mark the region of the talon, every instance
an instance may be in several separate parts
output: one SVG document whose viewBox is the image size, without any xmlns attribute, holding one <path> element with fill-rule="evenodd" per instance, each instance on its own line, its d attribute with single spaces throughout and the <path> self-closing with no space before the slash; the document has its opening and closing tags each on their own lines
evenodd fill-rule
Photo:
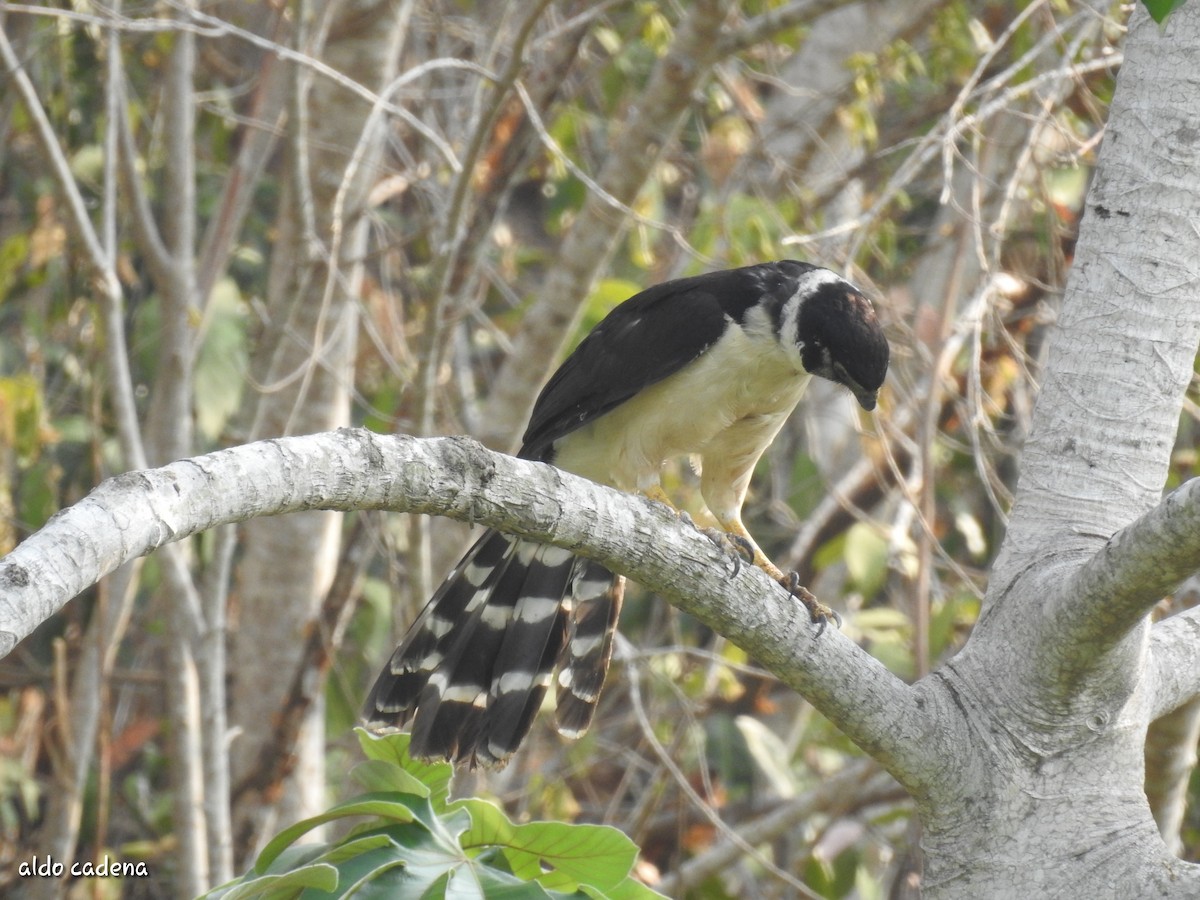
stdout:
<svg viewBox="0 0 1200 900">
<path fill-rule="evenodd" d="M 701 528 L 700 531 L 721 549 L 727 552 L 732 557 L 733 567 L 729 577 L 736 577 L 740 572 L 744 561 L 752 564 L 754 560 L 753 546 L 742 536 L 723 531 L 715 528 Z"/>
<path fill-rule="evenodd" d="M 737 556 L 748 564 L 753 564 L 756 558 L 754 545 L 750 540 L 743 536 L 735 533 L 726 533 L 726 538 Z"/>
<path fill-rule="evenodd" d="M 805 587 L 800 584 L 798 573 L 794 572 L 788 572 L 780 582 L 789 593 L 801 602 L 808 610 L 812 622 L 818 626 L 815 637 L 819 638 L 823 633 L 832 618 L 839 630 L 842 626 L 842 620 L 839 613 L 819 602 L 815 596 Z"/>
</svg>

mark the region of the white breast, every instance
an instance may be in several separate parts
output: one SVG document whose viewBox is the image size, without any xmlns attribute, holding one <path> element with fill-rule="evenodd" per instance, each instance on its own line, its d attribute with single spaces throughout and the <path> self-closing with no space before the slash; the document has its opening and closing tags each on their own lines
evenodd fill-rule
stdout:
<svg viewBox="0 0 1200 900">
<path fill-rule="evenodd" d="M 798 352 L 781 347 L 766 322 L 748 321 L 745 329 L 732 321 L 716 344 L 682 370 L 647 388 L 617 408 L 560 439 L 556 445 L 555 464 L 564 469 L 625 490 L 645 491 L 659 484 L 659 473 L 667 460 L 694 453 L 702 459 L 706 477 L 713 468 L 726 470 L 720 480 L 737 479 L 744 470 L 745 478 L 797 404 L 810 378 L 800 365 Z"/>
</svg>

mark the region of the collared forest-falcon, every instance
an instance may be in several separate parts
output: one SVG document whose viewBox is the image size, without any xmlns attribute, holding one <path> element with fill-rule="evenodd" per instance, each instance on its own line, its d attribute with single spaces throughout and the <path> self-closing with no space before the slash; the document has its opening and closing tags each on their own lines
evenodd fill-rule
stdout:
<svg viewBox="0 0 1200 900">
<path fill-rule="evenodd" d="M 689 456 L 698 462 L 703 503 L 728 539 L 803 601 L 820 628 L 833 614 L 768 559 L 743 526 L 740 513 L 754 467 L 799 402 L 813 375 L 847 387 L 865 410 L 873 410 L 888 367 L 889 346 L 871 303 L 858 288 L 830 270 L 791 259 L 672 280 L 646 289 L 614 308 L 582 341 L 547 382 L 535 404 L 519 456 L 548 463 L 603 484 L 667 501 L 659 478 L 668 460 Z M 412 754 L 484 766 L 503 764 L 519 746 L 551 686 L 555 688 L 556 724 L 563 735 L 580 736 L 590 725 L 608 668 L 625 580 L 597 563 L 560 549 L 489 530 L 473 544 L 419 615 L 380 674 L 366 702 L 364 716 L 372 731 L 393 731 L 412 723 Z"/>
</svg>

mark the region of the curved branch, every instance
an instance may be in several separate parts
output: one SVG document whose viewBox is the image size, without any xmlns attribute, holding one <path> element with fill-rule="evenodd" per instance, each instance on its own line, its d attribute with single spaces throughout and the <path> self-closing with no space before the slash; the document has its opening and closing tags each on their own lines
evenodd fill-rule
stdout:
<svg viewBox="0 0 1200 900">
<path fill-rule="evenodd" d="M 1200 482 L 1199 478 L 1189 481 L 1165 497 L 1158 505 L 1118 532 L 1094 555 L 1076 571 L 1062 591 L 1063 601 L 1054 608 L 1063 628 L 1075 633 L 1069 639 L 1103 649 L 1116 642 L 1144 617 L 1159 600 L 1200 567 Z M 1059 640 L 1068 636 L 1060 632 Z"/>
<path fill-rule="evenodd" d="M 376 509 L 450 516 L 568 548 L 636 579 L 750 652 L 910 787 L 926 781 L 942 766 L 929 735 L 935 718 L 914 688 L 907 686 L 840 632 L 830 629 L 819 637 L 804 609 L 762 571 L 746 566 L 731 574 L 729 557 L 706 537 L 662 505 L 610 489 L 548 466 L 493 453 L 468 438 L 420 439 L 378 435 L 360 428 L 258 442 L 107 479 L 82 501 L 61 512 L 0 562 L 0 656 L 5 654 L 64 603 L 123 562 L 209 528 L 254 517 L 314 509 Z"/>
<path fill-rule="evenodd" d="M 1152 629 L 1150 645 L 1153 692 L 1151 702 L 1150 718 L 1154 719 L 1171 712 L 1200 693 L 1200 607 L 1193 608 L 1157 623 Z"/>
</svg>

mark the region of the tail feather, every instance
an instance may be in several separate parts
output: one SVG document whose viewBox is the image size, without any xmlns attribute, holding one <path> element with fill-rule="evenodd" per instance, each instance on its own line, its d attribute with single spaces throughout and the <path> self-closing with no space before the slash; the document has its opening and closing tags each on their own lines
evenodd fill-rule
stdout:
<svg viewBox="0 0 1200 900">
<path fill-rule="evenodd" d="M 560 730 L 567 734 L 581 734 L 590 723 L 611 652 L 613 637 L 602 629 L 615 626 L 623 581 L 599 566 L 553 546 L 521 541 L 490 530 L 473 545 L 418 617 L 380 675 L 368 697 L 364 714 L 369 728 L 379 731 L 397 730 L 411 722 L 413 755 L 491 766 L 506 761 L 525 737 L 559 666 L 571 669 L 572 675 L 560 676 L 557 694 Z M 563 677 L 577 688 L 565 691 Z M 569 636 L 575 650 L 567 650 Z"/>
<path fill-rule="evenodd" d="M 476 751 L 478 762 L 487 765 L 501 764 L 511 756 L 528 732 L 545 695 L 562 651 L 566 630 L 566 610 L 564 602 L 577 560 L 568 551 L 548 545 L 537 546 L 527 580 L 494 662 L 484 726 L 485 739 L 479 741 Z"/>
<path fill-rule="evenodd" d="M 487 599 L 494 584 L 504 572 L 516 548 L 515 543 L 496 532 L 488 531 L 472 546 L 423 609 L 390 658 L 374 685 L 364 705 L 364 713 L 368 726 L 377 730 L 399 730 L 412 717 L 431 675 L 443 664 L 448 649 L 457 636 L 459 624 Z"/>
<path fill-rule="evenodd" d="M 557 729 L 565 736 L 575 738 L 586 732 L 593 718 L 612 655 L 613 643 L 624 594 L 624 577 L 614 574 L 596 562 L 580 559 L 571 584 L 573 612 L 565 648 L 558 672 L 555 711 Z"/>
<path fill-rule="evenodd" d="M 448 644 L 436 670 L 431 674 L 419 698 L 413 720 L 411 752 L 418 756 L 473 759 L 488 701 L 488 688 L 492 680 L 494 665 L 507 631 L 513 627 L 514 610 L 537 566 L 535 560 L 536 546 L 505 539 L 511 545 L 501 563 L 478 587 L 462 618 L 446 636 Z"/>
</svg>

